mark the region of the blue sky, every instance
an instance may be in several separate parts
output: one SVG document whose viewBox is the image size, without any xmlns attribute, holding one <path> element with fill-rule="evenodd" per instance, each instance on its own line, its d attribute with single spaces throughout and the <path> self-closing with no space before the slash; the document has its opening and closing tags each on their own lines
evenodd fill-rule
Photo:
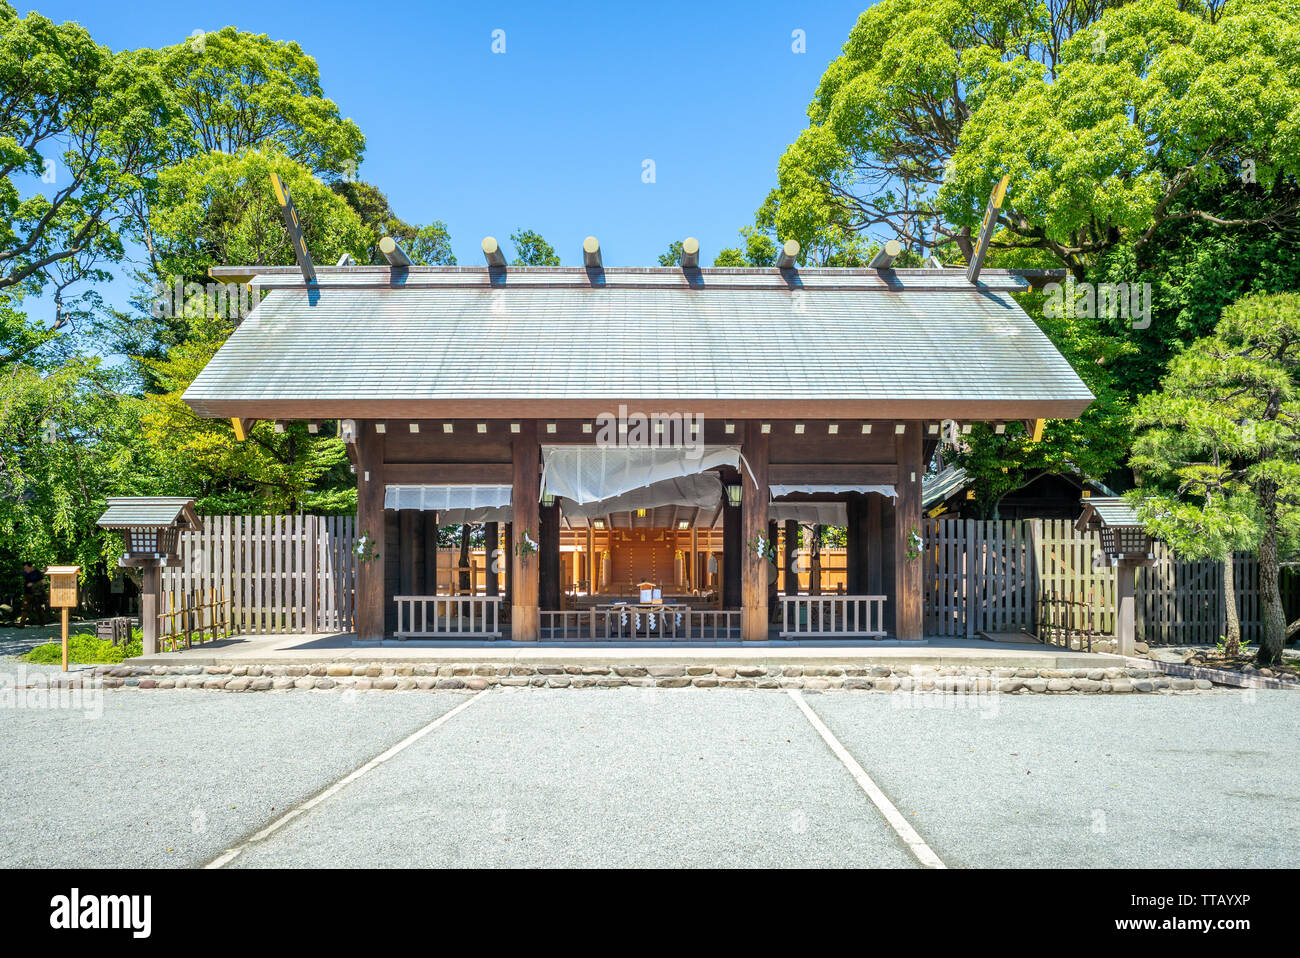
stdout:
<svg viewBox="0 0 1300 958">
<path fill-rule="evenodd" d="M 177 43 L 197 29 L 214 30 L 226 25 L 299 42 L 319 63 L 324 90 L 367 136 L 366 158 L 358 174 L 387 192 L 398 215 L 411 222 L 446 221 L 460 263 L 482 263 L 478 245 L 484 234 L 505 238 L 519 226 L 541 231 L 567 264 L 580 263 L 580 243 L 588 233 L 600 237 L 606 265 L 652 265 L 673 239 L 699 237 L 706 263 L 724 246 L 733 245 L 774 182 L 777 159 L 806 123 L 806 107 L 826 66 L 839 51 L 867 0 L 819 2 L 811 6 L 771 3 L 593 3 L 473 4 L 246 2 L 207 3 L 139 2 L 124 5 L 85 1 L 41 3 L 36 9 L 53 20 L 78 20 L 98 41 L 116 49 Z M 506 53 L 492 53 L 492 32 L 505 30 Z M 806 54 L 792 53 L 792 31 L 806 34 Z M 641 181 L 645 159 L 655 161 L 655 183 Z"/>
</svg>

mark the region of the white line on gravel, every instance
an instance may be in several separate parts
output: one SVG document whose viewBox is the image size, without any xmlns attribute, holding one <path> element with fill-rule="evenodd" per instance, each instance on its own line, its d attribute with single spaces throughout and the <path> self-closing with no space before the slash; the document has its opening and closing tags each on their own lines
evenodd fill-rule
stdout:
<svg viewBox="0 0 1300 958">
<path fill-rule="evenodd" d="M 821 737 L 853 776 L 857 783 L 884 816 L 889 824 L 925 868 L 946 869 L 945 865 L 855 759 L 839 741 L 811 708 L 796 689 L 789 689 L 788 693 Z"/>
<path fill-rule="evenodd" d="M 289 811 L 249 838 L 229 849 L 203 867 L 210 869 L 218 869 L 226 866 L 252 845 L 264 840 L 294 819 L 315 807 L 367 773 L 398 754 L 466 709 L 490 690 L 485 689 L 411 734 L 362 766 Z"/>
</svg>

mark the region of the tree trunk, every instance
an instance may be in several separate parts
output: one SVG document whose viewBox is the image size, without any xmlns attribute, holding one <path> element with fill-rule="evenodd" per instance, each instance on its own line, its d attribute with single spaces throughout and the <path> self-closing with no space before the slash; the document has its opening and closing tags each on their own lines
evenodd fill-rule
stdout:
<svg viewBox="0 0 1300 958">
<path fill-rule="evenodd" d="M 1281 600 L 1279 583 L 1278 534 L 1278 521 L 1275 482 L 1263 481 L 1258 489 L 1258 501 L 1264 516 L 1264 532 L 1258 552 L 1262 622 L 1262 636 L 1257 659 L 1260 665 L 1271 664 L 1280 659 L 1285 642 L 1286 622 Z"/>
<path fill-rule="evenodd" d="M 466 595 L 471 592 L 470 548 L 471 525 L 462 523 L 458 567 L 458 590 L 460 595 Z"/>
<path fill-rule="evenodd" d="M 1230 552 L 1223 560 L 1223 600 L 1225 604 L 1226 629 L 1225 636 L 1225 656 L 1232 657 L 1238 655 L 1241 632 L 1236 600 L 1234 557 Z"/>
</svg>

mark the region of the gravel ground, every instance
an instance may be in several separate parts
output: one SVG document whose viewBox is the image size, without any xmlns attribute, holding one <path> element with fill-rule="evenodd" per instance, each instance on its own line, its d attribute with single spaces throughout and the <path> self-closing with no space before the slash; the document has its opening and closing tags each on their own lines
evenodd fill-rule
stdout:
<svg viewBox="0 0 1300 958">
<path fill-rule="evenodd" d="M 1185 696 L 1000 696 L 988 712 L 948 708 L 893 708 L 889 699 L 876 696 L 822 696 L 809 700 L 824 721 L 950 867 L 1295 867 L 1300 825 L 1300 693 L 1262 690 Z"/>
<path fill-rule="evenodd" d="M 234 860 L 236 866 L 815 866 L 914 867 L 915 861 L 786 694 L 728 689 L 625 689 L 602 691 L 496 690 Z M 1263 690 L 1180 696 L 1010 696 L 908 700 L 873 694 L 807 694 L 805 699 L 948 866 L 1262 867 L 1292 865 L 1300 823 L 1300 694 Z M 466 699 L 462 694 L 304 693 L 240 695 L 156 691 L 108 693 L 98 720 L 70 711 L 0 709 L 0 866 L 193 866 L 202 864 Z"/>
<path fill-rule="evenodd" d="M 83 711 L 0 709 L 0 748 L 5 772 L 0 782 L 0 867 L 143 867 L 200 865 L 286 808 L 304 800 L 461 701 L 462 695 L 323 694 L 319 693 L 225 695 L 198 691 L 106 693 L 101 718 L 87 718 Z"/>
<path fill-rule="evenodd" d="M 786 695 L 751 691 L 625 689 L 602 691 L 533 690 L 488 694 L 436 731 L 336 796 L 235 860 L 241 866 L 413 865 L 437 867 L 533 866 L 674 867 L 712 866 L 907 867 L 914 861 Z"/>
</svg>

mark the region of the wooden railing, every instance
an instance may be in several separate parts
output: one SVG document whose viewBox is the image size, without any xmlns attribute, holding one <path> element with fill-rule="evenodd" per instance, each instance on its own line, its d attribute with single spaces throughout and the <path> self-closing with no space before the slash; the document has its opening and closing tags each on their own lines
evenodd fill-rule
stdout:
<svg viewBox="0 0 1300 958">
<path fill-rule="evenodd" d="M 843 596 L 791 595 L 781 597 L 781 630 L 779 634 L 783 638 L 820 638 L 879 637 L 884 635 L 883 618 L 886 595 L 849 595 Z"/>
<path fill-rule="evenodd" d="M 196 638 L 199 643 L 225 637 L 230 634 L 230 605 L 222 590 L 207 589 L 205 602 L 203 593 L 196 590 L 182 596 L 180 607 L 176 606 L 176 591 L 169 591 L 164 595 L 166 610 L 157 615 L 159 651 L 177 651 L 183 641 L 185 649 L 191 648 Z"/>
<path fill-rule="evenodd" d="M 500 596 L 466 596 L 426 595 L 422 596 L 394 596 L 397 606 L 397 628 L 394 634 L 399 638 L 499 638 L 501 634 L 499 614 Z"/>
<path fill-rule="evenodd" d="M 573 610 L 541 610 L 540 615 L 540 638 L 549 641 L 723 641 L 739 638 L 740 612 L 736 610 L 692 610 L 683 608 L 647 609 L 643 607 L 629 606 L 625 608 Z"/>
</svg>

